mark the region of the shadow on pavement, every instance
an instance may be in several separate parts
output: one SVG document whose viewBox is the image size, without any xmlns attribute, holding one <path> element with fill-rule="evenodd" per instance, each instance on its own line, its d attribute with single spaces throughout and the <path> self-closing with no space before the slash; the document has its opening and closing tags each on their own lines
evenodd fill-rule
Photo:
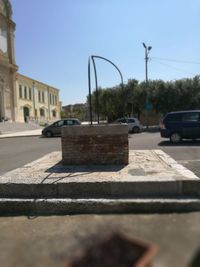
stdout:
<svg viewBox="0 0 200 267">
<path fill-rule="evenodd" d="M 169 141 L 161 141 L 159 144 L 158 142 L 158 146 L 178 147 L 191 146 L 191 147 L 196 146 L 200 146 L 200 140 L 185 140 L 177 144 L 174 144 Z"/>
<path fill-rule="evenodd" d="M 143 128 L 142 131 L 143 132 L 151 133 L 155 133 L 160 131 L 160 130 L 158 126 L 153 127 L 151 126 L 147 128 Z"/>
<path fill-rule="evenodd" d="M 195 254 L 188 267 L 200 267 L 200 249 L 198 249 Z"/>
<path fill-rule="evenodd" d="M 47 173 L 70 173 L 71 175 L 74 174 L 75 176 L 82 174 L 86 173 L 101 172 L 117 172 L 123 169 L 126 165 L 86 165 L 68 165 L 66 166 L 62 164 L 62 161 L 59 162 L 45 171 Z"/>
<path fill-rule="evenodd" d="M 56 164 L 45 171 L 46 174 L 47 172 L 47 176 L 41 181 L 41 184 L 45 183 L 47 180 L 52 182 L 52 184 L 56 183 L 64 179 L 68 178 L 84 176 L 96 172 L 117 172 L 124 168 L 127 165 L 67 165 L 69 166 L 62 165 L 62 161 L 61 161 Z M 61 177 L 55 177 L 55 174 L 57 173 L 61 174 Z"/>
</svg>

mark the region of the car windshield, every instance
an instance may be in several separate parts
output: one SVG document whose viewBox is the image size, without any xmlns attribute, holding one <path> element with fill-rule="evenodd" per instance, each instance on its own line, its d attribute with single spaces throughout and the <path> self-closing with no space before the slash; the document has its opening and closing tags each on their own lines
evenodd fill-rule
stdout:
<svg viewBox="0 0 200 267">
<path fill-rule="evenodd" d="M 135 119 L 128 119 L 127 122 L 130 123 L 135 123 L 136 122 Z"/>
<path fill-rule="evenodd" d="M 58 121 L 53 124 L 53 126 L 58 127 L 62 127 L 64 125 L 64 121 L 62 120 L 60 121 Z"/>
</svg>

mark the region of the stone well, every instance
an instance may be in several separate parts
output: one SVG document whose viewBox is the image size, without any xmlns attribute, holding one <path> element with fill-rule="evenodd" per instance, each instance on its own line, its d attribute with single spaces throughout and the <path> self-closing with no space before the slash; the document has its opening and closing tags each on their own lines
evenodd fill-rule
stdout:
<svg viewBox="0 0 200 267">
<path fill-rule="evenodd" d="M 96 165 L 113 164 L 124 165 L 128 164 L 129 149 L 128 148 L 128 125 L 118 125 L 112 124 L 110 125 L 86 125 L 66 126 L 62 127 L 62 163 L 65 165 Z"/>
</svg>

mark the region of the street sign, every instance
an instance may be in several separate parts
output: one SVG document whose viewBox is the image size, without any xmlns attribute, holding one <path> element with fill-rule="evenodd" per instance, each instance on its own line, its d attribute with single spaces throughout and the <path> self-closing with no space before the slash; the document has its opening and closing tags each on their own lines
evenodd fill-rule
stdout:
<svg viewBox="0 0 200 267">
<path fill-rule="evenodd" d="M 146 103 L 145 106 L 145 110 L 151 111 L 153 108 L 153 107 L 152 103 Z"/>
</svg>

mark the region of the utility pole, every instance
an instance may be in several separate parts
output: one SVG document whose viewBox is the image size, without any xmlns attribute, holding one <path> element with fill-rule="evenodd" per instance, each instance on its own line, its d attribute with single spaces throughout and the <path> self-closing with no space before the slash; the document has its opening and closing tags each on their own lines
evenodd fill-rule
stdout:
<svg viewBox="0 0 200 267">
<path fill-rule="evenodd" d="M 151 46 L 146 46 L 146 45 L 144 42 L 143 45 L 145 49 L 145 70 L 146 86 L 146 96 L 145 111 L 145 122 L 147 129 L 149 125 L 148 115 L 150 114 L 148 114 L 149 108 L 149 98 L 148 96 L 149 94 L 148 89 L 149 91 L 148 84 L 148 64 L 149 56 L 148 58 L 149 53 L 152 48 Z"/>
</svg>

